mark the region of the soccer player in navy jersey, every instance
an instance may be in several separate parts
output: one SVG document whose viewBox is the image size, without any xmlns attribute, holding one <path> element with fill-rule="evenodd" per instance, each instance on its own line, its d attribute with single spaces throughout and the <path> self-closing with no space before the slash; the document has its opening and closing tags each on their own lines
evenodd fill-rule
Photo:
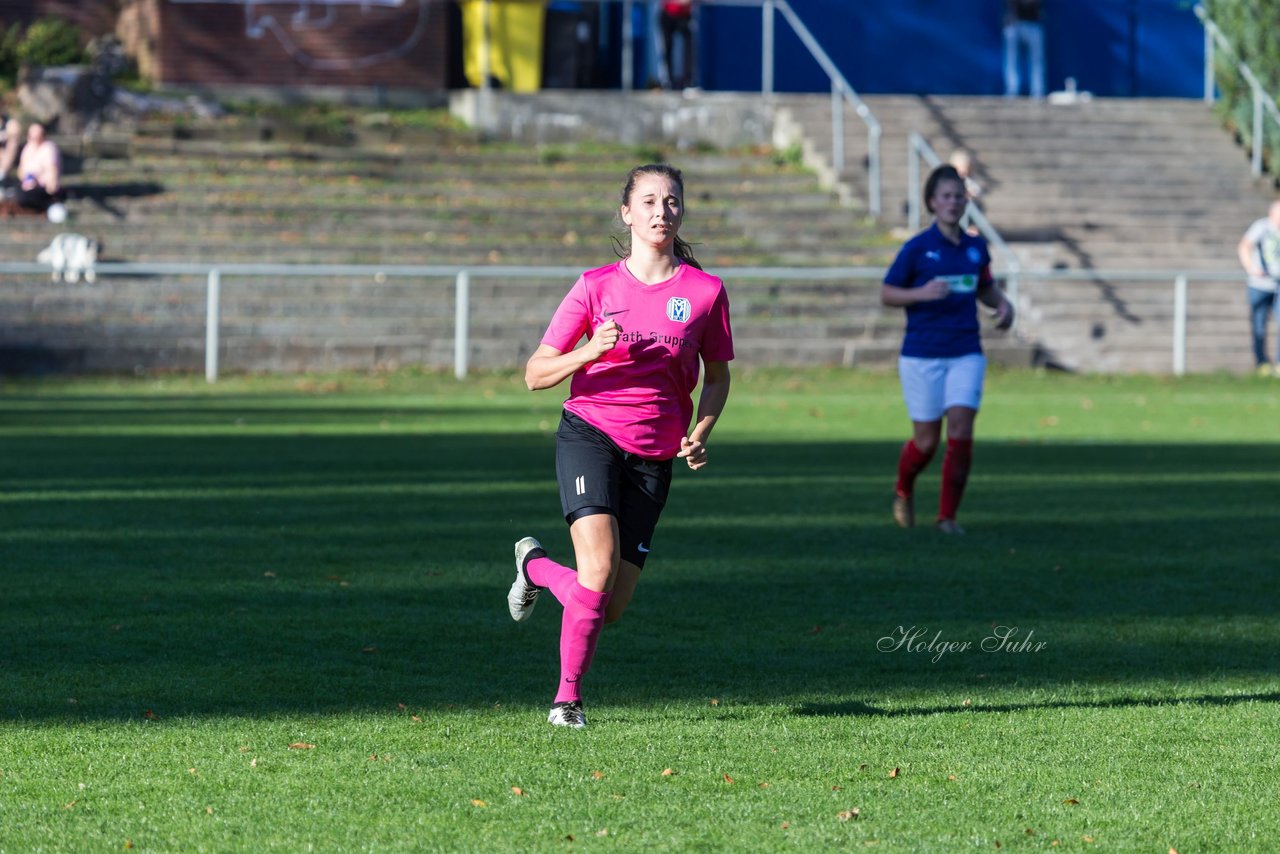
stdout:
<svg viewBox="0 0 1280 854">
<path fill-rule="evenodd" d="M 563 300 L 525 370 L 530 390 L 549 389 L 572 377 L 556 442 L 556 465 L 562 508 L 574 547 L 576 570 L 554 561 L 532 536 L 515 544 L 516 576 L 508 594 L 509 613 L 519 623 L 529 617 L 540 591 L 547 588 L 563 607 L 560 646 L 560 681 L 547 722 L 580 729 L 586 724 L 580 689 L 603 625 L 619 618 L 629 603 L 653 544 L 652 538 L 671 483 L 673 458 L 683 458 L 694 471 L 707 465 L 707 442 L 728 398 L 733 347 L 727 294 L 720 279 L 703 271 L 679 233 L 684 213 L 684 182 L 678 169 L 662 164 L 637 167 L 629 172 L 621 194 L 620 217 L 629 234 L 629 251 L 620 261 L 583 273 Z M 705 376 L 695 416 L 693 398 L 701 370 Z"/>
<path fill-rule="evenodd" d="M 913 424 L 912 436 L 901 449 L 892 515 L 898 526 L 909 528 L 915 525 L 913 493 L 915 479 L 936 453 L 946 419 L 947 439 L 936 528 L 946 534 L 963 534 L 956 517 L 971 465 L 974 423 L 981 401 L 986 360 L 981 347 L 977 308 L 979 302 L 995 310 L 996 327 L 1007 330 L 1014 321 L 1014 307 L 996 285 L 990 271 L 990 256 L 983 238 L 966 233 L 960 225 L 968 201 L 964 181 L 952 165 L 936 167 L 926 181 L 923 201 L 935 218 L 931 226 L 906 242 L 886 274 L 881 291 L 882 304 L 906 309 L 907 325 L 899 360 L 899 373 L 908 414 Z"/>
</svg>

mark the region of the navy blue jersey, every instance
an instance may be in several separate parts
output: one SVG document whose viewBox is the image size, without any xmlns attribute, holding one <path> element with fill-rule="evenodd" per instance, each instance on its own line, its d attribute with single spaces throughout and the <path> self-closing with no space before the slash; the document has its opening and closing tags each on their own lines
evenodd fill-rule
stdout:
<svg viewBox="0 0 1280 854">
<path fill-rule="evenodd" d="M 912 238 L 904 245 L 886 274 L 884 284 L 905 288 L 919 287 L 936 278 L 947 279 L 951 288 L 945 299 L 916 303 L 906 306 L 907 324 L 901 355 L 926 358 L 947 358 L 982 352 L 977 311 L 978 289 L 992 286 L 989 254 L 984 240 L 962 231 L 958 246 L 942 235 L 936 224 Z"/>
</svg>

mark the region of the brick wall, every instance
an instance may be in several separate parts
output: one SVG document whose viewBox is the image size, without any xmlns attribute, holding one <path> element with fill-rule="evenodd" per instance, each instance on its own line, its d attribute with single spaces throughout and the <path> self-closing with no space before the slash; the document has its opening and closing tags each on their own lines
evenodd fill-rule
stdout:
<svg viewBox="0 0 1280 854">
<path fill-rule="evenodd" d="M 321 3 L 255 3 L 251 8 L 225 4 L 183 4 L 159 0 L 148 0 L 156 11 L 155 78 L 162 84 L 224 86 L 233 85 L 366 87 L 379 86 L 433 90 L 446 89 L 447 49 L 446 4 L 429 0 L 406 0 L 401 8 Z M 301 10 L 306 20 L 294 18 Z"/>
<path fill-rule="evenodd" d="M 115 31 L 136 61 L 143 77 L 163 85 L 384 87 L 437 91 L 447 89 L 449 69 L 449 16 L 455 13 L 450 4 L 439 0 L 404 0 L 400 7 L 359 4 L 331 5 L 324 0 L 293 0 L 289 2 L 254 1 L 251 6 L 226 3 L 180 3 L 169 0 L 0 0 L 0 28 L 15 23 L 27 24 L 41 17 L 55 16 L 72 21 L 92 36 Z"/>
</svg>

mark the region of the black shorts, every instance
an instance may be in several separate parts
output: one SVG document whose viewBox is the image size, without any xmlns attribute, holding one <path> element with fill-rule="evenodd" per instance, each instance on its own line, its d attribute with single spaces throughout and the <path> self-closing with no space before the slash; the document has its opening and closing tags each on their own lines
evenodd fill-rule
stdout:
<svg viewBox="0 0 1280 854">
<path fill-rule="evenodd" d="M 624 451 L 603 432 L 572 413 L 565 411 L 556 435 L 556 467 L 563 512 L 569 524 L 582 516 L 605 511 L 615 517 L 619 526 L 621 558 L 642 568 L 651 547 L 651 539 L 668 495 L 672 474 L 672 461 L 647 459 Z"/>
</svg>

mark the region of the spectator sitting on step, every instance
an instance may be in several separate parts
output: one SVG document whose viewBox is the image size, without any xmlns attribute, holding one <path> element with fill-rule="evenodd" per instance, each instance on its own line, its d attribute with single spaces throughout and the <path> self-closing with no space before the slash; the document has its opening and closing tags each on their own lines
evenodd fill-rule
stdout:
<svg viewBox="0 0 1280 854">
<path fill-rule="evenodd" d="M 27 128 L 26 141 L 18 160 L 18 173 L 21 181 L 17 201 L 19 207 L 30 211 L 45 212 L 54 204 L 60 201 L 63 194 L 61 185 L 62 169 L 62 158 L 58 146 L 46 137 L 45 127 L 36 121 Z"/>
<path fill-rule="evenodd" d="M 962 147 L 954 151 L 948 160 L 963 180 L 970 202 L 976 202 L 984 192 L 982 186 L 972 175 L 972 158 L 969 152 Z"/>
<path fill-rule="evenodd" d="M 983 206 L 979 200 L 983 193 L 983 187 L 972 175 L 972 157 L 966 149 L 960 148 L 954 151 L 950 157 L 949 162 L 963 180 L 970 208 L 975 208 L 981 211 Z M 976 236 L 980 233 L 966 213 L 963 224 L 969 234 Z"/>
</svg>

